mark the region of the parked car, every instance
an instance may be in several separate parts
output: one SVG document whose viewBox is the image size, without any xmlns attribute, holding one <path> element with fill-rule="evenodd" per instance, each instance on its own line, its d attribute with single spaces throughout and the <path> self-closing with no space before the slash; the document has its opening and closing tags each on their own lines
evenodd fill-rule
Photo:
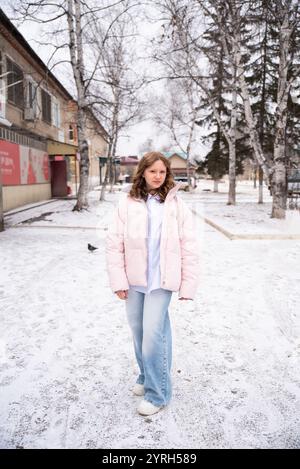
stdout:
<svg viewBox="0 0 300 469">
<path fill-rule="evenodd" d="M 189 189 L 188 178 L 184 176 L 174 176 L 174 179 L 176 183 L 181 182 L 181 185 L 180 190 L 184 190 L 187 191 Z"/>
<path fill-rule="evenodd" d="M 295 169 L 292 173 L 288 175 L 287 182 L 287 188 L 288 196 L 291 196 L 295 194 L 299 195 L 300 193 L 300 169 Z"/>
</svg>

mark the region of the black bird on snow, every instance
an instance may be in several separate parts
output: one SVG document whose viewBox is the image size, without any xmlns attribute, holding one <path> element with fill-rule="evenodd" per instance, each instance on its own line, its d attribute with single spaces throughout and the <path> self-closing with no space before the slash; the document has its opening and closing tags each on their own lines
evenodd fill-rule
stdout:
<svg viewBox="0 0 300 469">
<path fill-rule="evenodd" d="M 99 248 L 95 247 L 89 243 L 88 244 L 88 249 L 91 253 L 92 252 L 98 249 Z"/>
</svg>

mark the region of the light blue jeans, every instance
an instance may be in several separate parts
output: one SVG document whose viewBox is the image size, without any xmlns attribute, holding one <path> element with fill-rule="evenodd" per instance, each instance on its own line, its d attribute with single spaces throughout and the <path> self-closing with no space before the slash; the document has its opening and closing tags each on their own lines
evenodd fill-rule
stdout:
<svg viewBox="0 0 300 469">
<path fill-rule="evenodd" d="M 172 292 L 164 289 L 158 289 L 146 294 L 138 292 L 129 287 L 128 296 L 126 303 L 126 309 L 129 325 L 132 331 L 135 353 L 140 372 L 137 383 L 144 384 L 145 390 L 145 394 L 144 399 L 157 406 L 163 406 L 167 405 L 171 398 L 172 391 L 171 386 L 171 378 L 170 374 L 172 358 L 172 341 L 171 328 L 168 309 L 172 294 Z"/>
</svg>

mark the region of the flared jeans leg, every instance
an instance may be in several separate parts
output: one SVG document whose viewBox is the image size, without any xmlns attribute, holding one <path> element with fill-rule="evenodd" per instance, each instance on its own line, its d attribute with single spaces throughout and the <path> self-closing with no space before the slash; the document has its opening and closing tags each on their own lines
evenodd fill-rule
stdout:
<svg viewBox="0 0 300 469">
<path fill-rule="evenodd" d="M 135 353 L 140 372 L 137 382 L 144 385 L 145 389 L 145 399 L 155 405 L 160 406 L 166 405 L 170 401 L 172 393 L 170 369 L 172 362 L 172 340 L 171 327 L 168 310 L 172 292 L 167 290 L 158 289 L 146 294 L 129 289 L 126 307 L 128 321 L 132 331 Z"/>
<path fill-rule="evenodd" d="M 144 300 L 145 294 L 136 291 L 132 289 L 129 289 L 128 294 L 128 298 L 126 301 L 126 310 L 128 322 L 132 332 L 134 349 L 137 362 L 139 367 L 140 373 L 137 380 L 137 383 L 144 384 L 145 378 L 143 361 L 142 354 L 143 330 L 143 318 Z"/>
</svg>

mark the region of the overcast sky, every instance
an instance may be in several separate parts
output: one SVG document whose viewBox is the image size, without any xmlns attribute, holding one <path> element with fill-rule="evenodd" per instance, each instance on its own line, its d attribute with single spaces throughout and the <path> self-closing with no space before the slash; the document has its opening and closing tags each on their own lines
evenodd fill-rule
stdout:
<svg viewBox="0 0 300 469">
<path fill-rule="evenodd" d="M 146 120 L 138 123 L 126 131 L 126 135 L 120 137 L 117 151 L 119 155 L 135 155 L 139 154 L 139 147 L 149 138 L 153 139 L 155 145 L 155 149 L 160 150 L 161 146 L 169 142 L 167 135 L 157 129 L 154 125 L 151 120 Z M 12 21 L 30 45 L 47 66 L 51 55 L 51 48 L 46 45 L 40 45 L 37 41 L 43 38 L 45 26 L 29 21 L 22 24 L 15 22 L 13 16 L 12 12 L 7 0 L 0 0 L 0 5 L 3 10 Z M 74 95 L 74 81 L 70 69 L 63 65 L 61 65 L 52 70 L 65 87 Z M 143 44 L 143 42 L 148 41 L 159 31 L 160 25 L 158 22 L 154 23 L 145 20 L 141 26 L 139 23 L 139 30 L 142 36 L 138 44 Z M 151 85 L 151 90 L 158 94 L 163 93 L 163 83 L 160 81 Z"/>
</svg>

